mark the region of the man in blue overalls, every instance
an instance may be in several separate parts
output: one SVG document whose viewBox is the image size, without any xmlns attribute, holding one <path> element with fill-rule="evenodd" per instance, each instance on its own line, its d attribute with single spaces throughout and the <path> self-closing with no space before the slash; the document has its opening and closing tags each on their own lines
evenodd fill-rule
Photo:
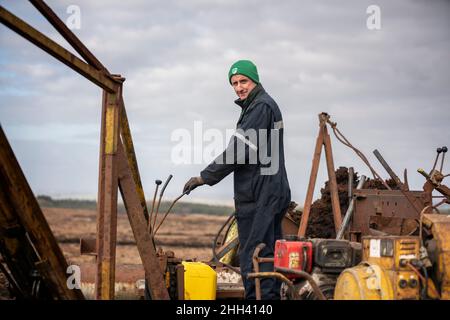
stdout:
<svg viewBox="0 0 450 320">
<path fill-rule="evenodd" d="M 249 60 L 239 60 L 231 66 L 228 76 L 229 81 L 239 98 L 234 102 L 243 109 L 237 124 L 237 129 L 225 151 L 203 170 L 198 177 L 191 178 L 185 185 L 183 191 L 190 191 L 203 184 L 214 185 L 234 171 L 234 196 L 240 246 L 239 258 L 246 299 L 255 299 L 255 281 L 247 279 L 247 274 L 253 271 L 252 256 L 256 246 L 260 243 L 266 243 L 265 248 L 260 252 L 260 257 L 273 257 L 275 241 L 281 237 L 281 222 L 291 200 L 291 195 L 285 167 L 283 136 L 283 122 L 280 110 L 276 103 L 263 88 L 260 82 L 256 66 Z M 274 279 L 262 279 L 261 284 L 261 291 L 262 299 L 279 299 L 281 282 Z M 273 271 L 273 263 L 261 263 L 260 272 Z"/>
</svg>

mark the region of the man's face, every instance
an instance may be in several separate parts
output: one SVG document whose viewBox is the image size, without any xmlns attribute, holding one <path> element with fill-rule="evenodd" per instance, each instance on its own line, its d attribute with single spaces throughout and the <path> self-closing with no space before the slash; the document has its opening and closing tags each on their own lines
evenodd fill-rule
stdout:
<svg viewBox="0 0 450 320">
<path fill-rule="evenodd" d="M 243 75 L 238 74 L 231 76 L 231 83 L 236 93 L 241 100 L 242 100 L 246 99 L 249 94 L 256 85 L 251 79 Z"/>
</svg>

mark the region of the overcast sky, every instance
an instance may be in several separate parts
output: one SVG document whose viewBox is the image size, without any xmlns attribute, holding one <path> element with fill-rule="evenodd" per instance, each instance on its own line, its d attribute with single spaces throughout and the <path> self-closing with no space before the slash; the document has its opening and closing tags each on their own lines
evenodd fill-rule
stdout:
<svg viewBox="0 0 450 320">
<path fill-rule="evenodd" d="M 450 146 L 450 1 L 262 1 L 258 0 L 100 1 L 46 1 L 65 22 L 71 17 L 66 8 L 74 4 L 81 9 L 81 26 L 73 31 L 109 70 L 125 77 L 124 97 L 145 192 L 150 199 L 156 179 L 164 180 L 170 174 L 175 175 L 166 192 L 168 199 L 179 195 L 186 180 L 200 172 L 207 164 L 174 164 L 170 155 L 177 142 L 171 141 L 171 134 L 178 129 L 186 129 L 193 133 L 195 121 L 202 121 L 203 129 L 233 129 L 241 111 L 233 102 L 236 97 L 227 80 L 229 66 L 237 59 L 250 59 L 257 65 L 262 84 L 279 105 L 284 117 L 286 164 L 293 200 L 303 205 L 309 177 L 320 112 L 328 112 L 346 137 L 367 156 L 380 175 L 389 177 L 371 152 L 377 148 L 400 177 L 408 168 L 410 189 L 421 189 L 424 179 L 415 171 L 419 168 L 431 169 L 436 148 L 445 145 Z M 73 71 L 4 26 L 0 26 L 0 122 L 35 194 L 46 194 L 57 197 L 86 197 L 95 199 L 97 191 L 101 100 L 101 89 Z M 7 1 L 0 2 L 6 8 L 65 47 L 70 47 L 28 1 Z M 233 196 L 231 175 L 217 185 L 199 188 L 188 197 L 192 200 L 205 200 L 231 203 Z M 369 171 L 353 152 L 338 142 L 332 134 L 335 166 L 353 166 L 358 173 L 369 175 Z M 381 11 L 380 30 L 370 30 L 366 24 L 373 14 L 365 12 L 369 5 L 378 5 Z M 316 187 L 316 196 L 326 179 L 326 168 L 322 159 Z M 450 171 L 448 154 L 445 173 Z M 193 142 L 192 149 L 201 147 Z"/>
</svg>

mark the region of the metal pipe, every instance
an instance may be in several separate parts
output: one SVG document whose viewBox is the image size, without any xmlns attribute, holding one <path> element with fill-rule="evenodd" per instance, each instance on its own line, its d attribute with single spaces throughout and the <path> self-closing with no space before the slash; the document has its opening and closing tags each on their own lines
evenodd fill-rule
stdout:
<svg viewBox="0 0 450 320">
<path fill-rule="evenodd" d="M 323 294 L 319 287 L 311 275 L 304 271 L 297 270 L 278 267 L 280 268 L 276 268 L 276 271 L 279 271 L 285 273 L 289 273 L 297 275 L 307 280 L 311 286 L 316 296 L 319 300 L 327 300 L 325 296 Z"/>
<path fill-rule="evenodd" d="M 261 278 L 276 278 L 287 284 L 289 288 L 293 294 L 295 300 L 300 300 L 299 294 L 297 292 L 292 282 L 282 274 L 278 272 L 260 272 L 256 273 L 255 271 L 255 273 L 251 273 L 247 274 L 247 279 L 251 279 L 255 278 L 255 282 Z"/>
<path fill-rule="evenodd" d="M 354 204 L 355 200 L 353 199 L 352 199 L 345 215 L 340 229 L 339 230 L 337 234 L 336 239 L 342 239 L 345 231 L 348 225 L 354 209 Z M 356 189 L 358 190 L 362 189 L 363 186 L 366 180 L 366 176 L 362 175 Z"/>
<path fill-rule="evenodd" d="M 354 168 L 352 167 L 351 166 L 348 170 L 348 196 L 349 206 L 352 199 L 353 184 L 354 174 Z"/>
<path fill-rule="evenodd" d="M 151 230 L 152 222 L 152 216 L 154 211 L 154 207 L 156 199 L 159 186 L 162 182 L 161 180 L 155 180 L 156 187 L 155 190 L 152 205 L 151 210 L 148 221 L 148 233 L 153 232 L 152 228 Z"/>
<path fill-rule="evenodd" d="M 442 147 L 442 152 L 443 154 L 441 160 L 440 172 L 442 173 L 444 161 L 446 152 L 448 151 L 448 148 L 445 146 Z"/>
<path fill-rule="evenodd" d="M 178 200 L 184 196 L 184 195 L 188 193 L 188 191 L 187 191 L 183 193 L 173 201 L 169 208 L 165 214 L 157 227 L 154 232 L 154 236 L 156 236 L 156 234 L 162 224 L 172 208 Z"/>
<path fill-rule="evenodd" d="M 261 250 L 266 246 L 265 243 L 261 243 L 257 245 L 252 256 L 253 266 L 255 273 L 259 273 L 259 264 L 258 257 Z M 255 278 L 255 286 L 256 300 L 261 300 L 261 295 L 260 280 L 259 278 Z"/>
<path fill-rule="evenodd" d="M 161 201 L 162 198 L 165 190 L 168 184 L 172 178 L 173 177 L 171 173 L 166 180 L 160 192 L 160 194 L 156 210 L 154 220 L 152 226 L 152 230 L 155 228 L 157 217 L 158 214 Z"/>
<path fill-rule="evenodd" d="M 429 173 L 430 176 L 434 170 L 435 170 L 439 156 L 442 151 L 442 148 L 437 148 L 436 153 L 437 151 L 437 153 L 434 164 L 430 172 Z"/>
<path fill-rule="evenodd" d="M 394 180 L 399 187 L 403 186 L 402 185 L 402 183 L 398 177 L 387 163 L 381 155 L 379 151 L 376 148 L 373 152 L 373 153 L 393 180 Z"/>
</svg>

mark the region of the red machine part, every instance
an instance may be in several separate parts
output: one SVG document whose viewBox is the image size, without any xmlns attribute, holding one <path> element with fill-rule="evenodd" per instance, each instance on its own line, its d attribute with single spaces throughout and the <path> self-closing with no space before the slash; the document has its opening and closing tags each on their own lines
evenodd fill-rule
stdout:
<svg viewBox="0 0 450 320">
<path fill-rule="evenodd" d="M 313 259 L 312 254 L 312 243 L 308 241 L 290 241 L 282 239 L 276 241 L 275 245 L 274 260 L 274 266 L 275 270 L 278 268 L 286 268 L 296 270 L 304 271 L 309 273 L 312 269 L 312 263 Z M 291 279 L 297 278 L 300 276 L 293 274 L 288 274 L 287 277 Z"/>
</svg>

